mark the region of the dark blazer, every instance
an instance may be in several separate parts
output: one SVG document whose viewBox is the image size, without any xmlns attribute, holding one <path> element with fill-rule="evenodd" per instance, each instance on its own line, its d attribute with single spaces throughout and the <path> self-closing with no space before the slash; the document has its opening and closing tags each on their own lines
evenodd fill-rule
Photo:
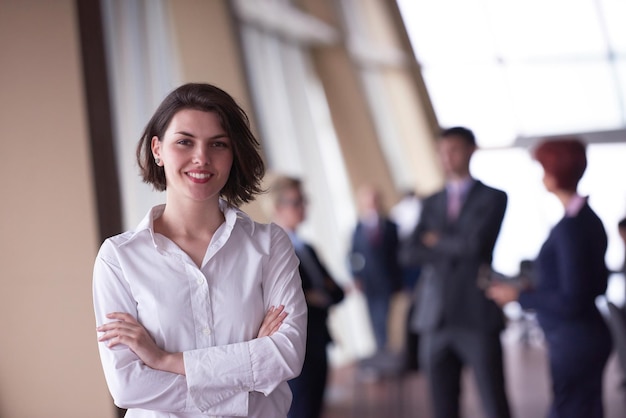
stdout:
<svg viewBox="0 0 626 418">
<path fill-rule="evenodd" d="M 413 328 L 418 332 L 438 330 L 443 325 L 478 331 L 501 331 L 504 326 L 504 318 L 502 312 L 493 301 L 486 298 L 483 290 L 477 286 L 477 277 L 480 265 L 491 264 L 494 246 L 500 230 L 507 204 L 507 195 L 502 191 L 487 186 L 476 180 L 470 187 L 458 217 L 453 222 L 447 219 L 447 194 L 445 189 L 424 200 L 420 221 L 411 237 L 401 251 L 401 261 L 407 265 L 422 265 L 422 271 L 417 291 L 416 309 L 413 318 Z M 434 247 L 428 248 L 422 242 L 422 235 L 430 231 L 440 234 L 440 240 Z"/>
<path fill-rule="evenodd" d="M 320 306 L 313 304 L 307 299 L 308 316 L 307 329 L 306 352 L 303 367 L 299 376 L 288 382 L 293 396 L 293 400 L 288 414 L 288 418 L 320 418 L 324 400 L 324 395 L 327 378 L 328 363 L 326 350 L 331 338 L 327 326 L 327 317 L 330 306 L 339 302 L 344 298 L 344 292 L 333 279 L 325 267 L 320 261 L 315 251 L 310 245 L 301 242 L 294 246 L 297 255 L 300 261 L 299 270 L 301 276 L 303 289 L 306 297 L 313 290 L 322 291 L 326 296 L 326 301 Z"/>
<path fill-rule="evenodd" d="M 387 297 L 392 293 L 401 289 L 402 275 L 398 258 L 399 242 L 397 225 L 389 219 L 382 217 L 379 222 L 379 237 L 373 242 L 362 222 L 358 222 L 353 233 L 350 260 L 351 271 L 352 275 L 362 280 L 363 290 L 366 295 L 373 296 Z"/>
<path fill-rule="evenodd" d="M 308 305 L 307 345 L 313 344 L 317 346 L 324 345 L 331 341 L 327 326 L 327 322 L 328 310 L 331 305 L 338 303 L 343 300 L 344 296 L 343 290 L 334 280 L 323 264 L 320 261 L 314 249 L 307 244 L 300 248 L 296 248 L 296 254 L 300 261 L 299 270 L 301 276 L 303 289 L 306 295 L 307 291 L 315 288 L 321 286 L 329 297 L 328 306 L 323 307 Z M 314 275 L 321 276 L 316 279 Z"/>
<path fill-rule="evenodd" d="M 575 217 L 565 217 L 555 225 L 541 249 L 534 264 L 533 271 L 536 278 L 536 289 L 521 294 L 519 301 L 523 308 L 536 310 L 539 322 L 546 333 L 569 322 L 577 324 L 587 323 L 604 324 L 604 320 L 601 316 L 595 304 L 596 297 L 605 293 L 607 286 L 609 271 L 605 263 L 605 255 L 607 247 L 607 237 L 601 221 L 586 203 Z"/>
</svg>

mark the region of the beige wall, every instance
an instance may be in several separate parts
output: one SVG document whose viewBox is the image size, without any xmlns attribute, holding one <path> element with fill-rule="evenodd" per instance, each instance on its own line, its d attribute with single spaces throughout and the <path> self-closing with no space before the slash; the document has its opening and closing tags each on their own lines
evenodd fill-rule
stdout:
<svg viewBox="0 0 626 418">
<path fill-rule="evenodd" d="M 0 115 L 2 162 L 0 166 L 1 185 L 0 246 L 0 316 L 2 320 L 0 343 L 0 416 L 9 418 L 78 417 L 113 417 L 113 410 L 100 367 L 96 345 L 91 293 L 91 271 L 98 244 L 90 167 L 74 0 L 0 0 Z"/>
</svg>

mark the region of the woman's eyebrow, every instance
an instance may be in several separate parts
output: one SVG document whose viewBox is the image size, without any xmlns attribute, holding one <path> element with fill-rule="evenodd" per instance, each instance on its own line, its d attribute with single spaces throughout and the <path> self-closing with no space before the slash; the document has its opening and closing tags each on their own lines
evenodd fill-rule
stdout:
<svg viewBox="0 0 626 418">
<path fill-rule="evenodd" d="M 186 136 L 190 137 L 195 138 L 197 137 L 193 134 L 185 131 L 178 131 L 173 134 Z M 221 138 L 228 137 L 227 133 L 219 133 L 221 134 L 217 134 L 211 137 L 208 138 L 210 139 L 217 139 Z"/>
</svg>

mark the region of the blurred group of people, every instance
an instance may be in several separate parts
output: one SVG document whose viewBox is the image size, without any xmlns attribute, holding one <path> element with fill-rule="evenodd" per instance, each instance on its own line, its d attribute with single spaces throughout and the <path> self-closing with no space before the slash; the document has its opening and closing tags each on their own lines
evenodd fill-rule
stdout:
<svg viewBox="0 0 626 418">
<path fill-rule="evenodd" d="M 605 294 L 609 272 L 605 263 L 607 236 L 601 221 L 577 189 L 587 165 L 585 144 L 578 138 L 558 138 L 540 143 L 532 154 L 544 170 L 543 180 L 546 190 L 556 196 L 564 207 L 564 216 L 553 228 L 525 275 L 506 280 L 491 269 L 494 248 L 507 207 L 507 194 L 474 178 L 470 171 L 470 161 L 477 147 L 473 132 L 465 127 L 454 127 L 442 131 L 437 144 L 447 183 L 443 189 L 423 199 L 408 192 L 389 214 L 384 213 L 380 191 L 369 185 L 361 187 L 357 194 L 359 217 L 351 238 L 349 265 L 355 285 L 365 296 L 378 354 L 388 346 L 389 313 L 393 295 L 402 289 L 413 294 L 407 321 L 404 366 L 421 370 L 427 379 L 434 418 L 460 417 L 461 374 L 466 366 L 472 370 L 485 415 L 490 418 L 512 417 L 506 389 L 501 334 L 505 327 L 504 305 L 516 301 L 523 309 L 535 312 L 547 342 L 553 400 L 548 414 L 550 418 L 567 417 L 603 417 L 602 392 L 603 373 L 612 349 L 611 336 L 605 320 L 596 306 L 596 297 Z"/>
<path fill-rule="evenodd" d="M 330 308 L 343 300 L 346 291 L 332 275 L 313 246 L 297 232 L 306 217 L 306 196 L 300 179 L 278 175 L 268 187 L 272 224 L 257 223 L 237 207 L 260 192 L 265 169 L 245 113 L 225 91 L 209 84 L 186 84 L 171 92 L 156 111 L 139 141 L 137 159 L 144 181 L 167 193 L 166 204 L 152 208 L 138 227 L 103 242 L 94 266 L 94 300 L 100 353 L 107 382 L 117 405 L 129 409 L 128 417 L 272 416 L 320 418 L 328 374 L 327 344 L 332 341 L 327 322 Z M 576 188 L 587 166 L 585 145 L 577 138 L 550 139 L 536 146 L 534 156 L 544 169 L 543 185 L 563 204 L 564 216 L 553 228 L 533 263 L 533 280 L 501 280 L 489 271 L 507 204 L 507 194 L 473 177 L 469 165 L 477 146 L 473 132 L 463 126 L 442 130 L 436 145 L 447 180 L 444 188 L 423 200 L 409 193 L 389 216 L 383 210 L 379 191 L 368 185 L 358 190 L 359 215 L 347 257 L 355 288 L 364 294 L 377 349 L 383 352 L 389 342 L 389 313 L 393 294 L 408 289 L 413 296 L 407 322 L 407 352 L 427 379 L 434 418 L 460 418 L 461 375 L 466 366 L 472 369 L 486 418 L 510 418 L 500 335 L 506 324 L 502 306 L 515 300 L 525 309 L 534 310 L 546 337 L 552 383 L 550 418 L 602 418 L 602 376 L 612 347 L 611 336 L 594 300 L 606 291 L 609 272 L 604 260 L 608 240 L 601 221 Z"/>
</svg>

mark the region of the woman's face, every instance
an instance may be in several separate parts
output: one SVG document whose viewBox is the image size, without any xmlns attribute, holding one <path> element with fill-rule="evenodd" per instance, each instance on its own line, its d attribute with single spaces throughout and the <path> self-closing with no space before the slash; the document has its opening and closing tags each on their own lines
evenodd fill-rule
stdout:
<svg viewBox="0 0 626 418">
<path fill-rule="evenodd" d="M 177 197 L 198 201 L 213 200 L 217 202 L 221 191 L 228 180 L 233 162 L 233 153 L 231 140 L 223 128 L 216 113 L 190 109 L 184 109 L 177 112 L 173 117 L 162 138 L 152 137 L 152 150 L 155 158 L 159 158 L 164 168 L 168 194 L 168 198 Z"/>
<path fill-rule="evenodd" d="M 557 184 L 556 177 L 553 175 L 549 173 L 544 170 L 543 181 L 543 183 L 547 191 L 553 193 L 558 189 Z"/>
</svg>

